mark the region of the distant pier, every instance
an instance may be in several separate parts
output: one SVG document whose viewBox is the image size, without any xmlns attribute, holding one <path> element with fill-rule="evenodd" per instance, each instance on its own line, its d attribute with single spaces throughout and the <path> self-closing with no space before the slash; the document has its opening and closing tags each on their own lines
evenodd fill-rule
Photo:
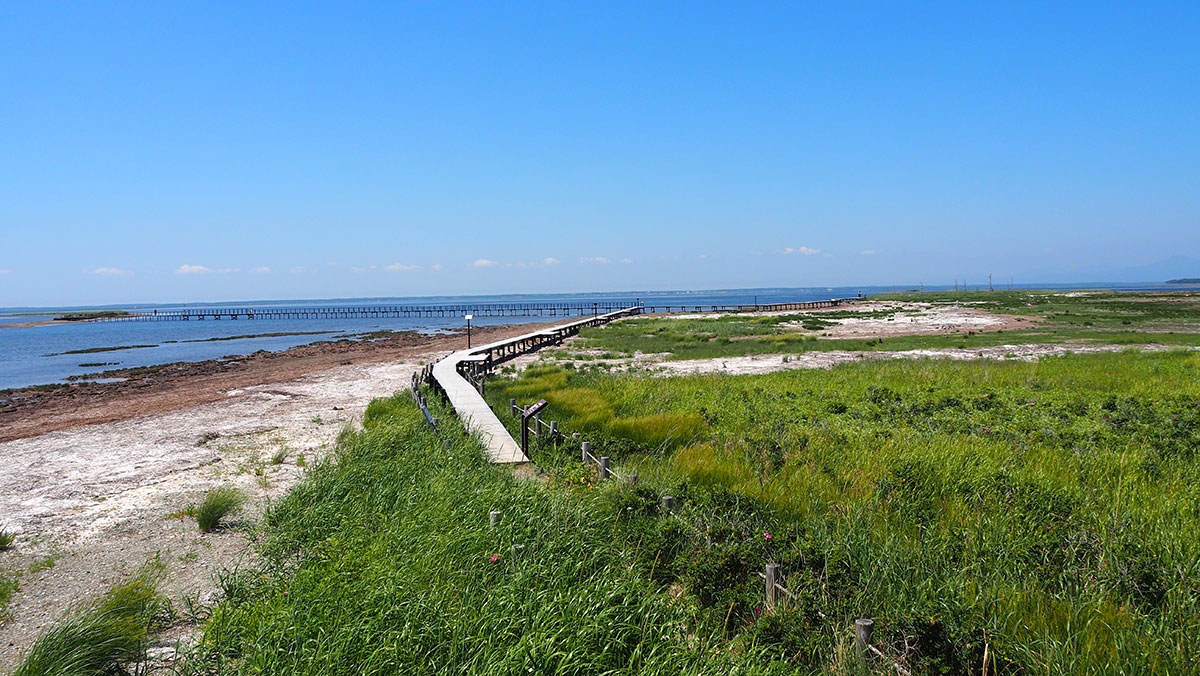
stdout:
<svg viewBox="0 0 1200 676">
<path fill-rule="evenodd" d="M 163 321 L 274 320 L 339 318 L 361 318 L 460 317 L 468 313 L 478 317 L 520 317 L 551 316 L 574 317 L 597 316 L 629 309 L 629 302 L 606 301 L 601 302 L 486 304 L 405 305 L 385 306 L 270 307 L 208 308 L 135 312 L 118 316 L 98 318 L 94 321 Z M 686 305 L 680 304 L 636 303 L 637 313 L 739 312 L 811 310 L 838 306 L 857 299 L 831 299 L 829 300 L 766 304 L 715 305 L 707 304 Z"/>
</svg>

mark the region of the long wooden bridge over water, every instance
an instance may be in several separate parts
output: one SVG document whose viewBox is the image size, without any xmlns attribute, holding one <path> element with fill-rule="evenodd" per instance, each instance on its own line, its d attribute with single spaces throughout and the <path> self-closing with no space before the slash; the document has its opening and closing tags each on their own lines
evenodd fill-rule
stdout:
<svg viewBox="0 0 1200 676">
<path fill-rule="evenodd" d="M 547 303 L 333 306 L 206 308 L 143 311 L 116 316 L 99 318 L 98 321 L 195 321 L 218 320 L 268 320 L 348 318 L 460 317 L 469 314 L 479 317 L 513 317 L 554 316 L 573 317 L 598 316 L 629 309 L 630 301 L 612 301 Z M 811 310 L 838 306 L 855 299 L 831 299 L 827 300 L 766 304 L 663 304 L 653 301 L 636 301 L 634 305 L 639 313 L 685 313 Z"/>
</svg>

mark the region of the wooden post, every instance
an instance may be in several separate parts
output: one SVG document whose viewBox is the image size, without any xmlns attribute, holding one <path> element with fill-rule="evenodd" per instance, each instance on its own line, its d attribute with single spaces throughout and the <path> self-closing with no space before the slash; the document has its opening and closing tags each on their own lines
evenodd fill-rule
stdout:
<svg viewBox="0 0 1200 676">
<path fill-rule="evenodd" d="M 629 478 L 629 482 L 631 486 L 638 486 L 639 475 L 636 473 L 632 473 Z"/>
<path fill-rule="evenodd" d="M 523 558 L 525 549 L 524 545 L 513 545 L 511 549 L 512 557 L 515 565 L 520 563 Z"/>
<path fill-rule="evenodd" d="M 517 409 L 514 397 L 509 399 L 510 408 L 510 412 L 513 416 L 517 416 Z"/>
<path fill-rule="evenodd" d="M 581 446 L 582 451 L 581 454 L 581 458 L 582 462 L 586 464 L 589 460 L 590 452 L 590 442 L 583 442 Z"/>
<path fill-rule="evenodd" d="M 869 619 L 857 619 L 855 622 L 855 647 L 857 655 L 860 659 L 865 658 L 870 646 L 870 640 L 873 629 L 873 620 Z"/>
<path fill-rule="evenodd" d="M 551 421 L 550 426 L 550 437 L 552 441 L 556 439 L 558 435 L 558 421 Z"/>
<path fill-rule="evenodd" d="M 609 464 L 610 456 L 602 456 L 599 458 L 600 480 L 604 481 L 610 479 Z"/>
<path fill-rule="evenodd" d="M 661 501 L 663 509 L 668 512 L 672 512 L 675 508 L 675 501 L 674 497 L 670 496 L 663 496 Z"/>
<path fill-rule="evenodd" d="M 778 588 L 777 590 L 779 564 L 769 563 L 765 566 L 766 584 L 766 593 L 765 600 L 767 610 L 773 610 L 776 608 L 778 599 Z"/>
<path fill-rule="evenodd" d="M 490 527 L 494 529 L 500 522 L 501 516 L 501 512 L 493 510 L 489 512 L 489 523 Z"/>
</svg>

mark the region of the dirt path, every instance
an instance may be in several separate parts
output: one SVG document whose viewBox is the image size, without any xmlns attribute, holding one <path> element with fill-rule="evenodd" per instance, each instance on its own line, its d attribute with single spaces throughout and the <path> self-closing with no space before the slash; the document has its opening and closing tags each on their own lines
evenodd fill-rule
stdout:
<svg viewBox="0 0 1200 676">
<path fill-rule="evenodd" d="M 76 602 L 90 598 L 155 558 L 165 565 L 164 587 L 180 616 L 180 622 L 161 638 L 164 648 L 195 631 L 186 615 L 187 599 L 209 600 L 217 588 L 213 575 L 237 564 L 247 548 L 247 529 L 235 527 L 210 534 L 200 533 L 193 519 L 176 515 L 216 486 L 235 485 L 249 497 L 238 519 L 245 524 L 257 522 L 268 500 L 278 499 L 303 476 L 304 467 L 327 454 L 344 426 L 358 424 L 369 401 L 404 389 L 419 366 L 466 344 L 463 336 L 404 337 L 369 343 L 331 343 L 254 356 L 237 363 L 200 362 L 148 380 L 36 392 L 0 413 L 0 526 L 18 534 L 14 548 L 0 553 L 0 574 L 18 575 L 19 587 L 0 625 L 0 673 L 7 673 L 31 642 Z M 478 332 L 492 340 L 530 331 L 529 324 L 484 329 Z"/>
</svg>

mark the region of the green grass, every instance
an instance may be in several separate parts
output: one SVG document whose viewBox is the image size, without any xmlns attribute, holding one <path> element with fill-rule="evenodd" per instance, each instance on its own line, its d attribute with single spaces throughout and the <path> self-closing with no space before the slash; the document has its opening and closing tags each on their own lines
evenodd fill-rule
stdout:
<svg viewBox="0 0 1200 676">
<path fill-rule="evenodd" d="M 0 528 L 0 551 L 10 548 L 16 539 L 16 533 L 7 530 L 3 528 Z"/>
<path fill-rule="evenodd" d="M 238 509 L 245 500 L 244 494 L 236 488 L 230 487 L 222 487 L 209 492 L 202 503 L 195 508 L 195 517 L 200 530 L 204 532 L 211 532 L 217 529 L 221 524 L 222 519 Z"/>
<path fill-rule="evenodd" d="M 476 442 L 465 436 L 445 409 L 438 409 L 444 435 L 435 438 L 412 403 L 402 396 L 375 405 L 364 432 L 344 432 L 333 459 L 313 466 L 306 479 L 264 517 L 261 566 L 225 577 L 225 601 L 214 609 L 189 668 L 195 673 L 252 674 L 670 674 L 785 673 L 764 647 L 747 642 L 735 644 L 723 632 L 721 620 L 698 612 L 687 602 L 673 600 L 650 573 L 654 556 L 640 543 L 652 529 L 671 525 L 649 508 L 659 497 L 645 488 L 641 494 L 613 485 L 591 490 L 517 480 L 506 470 L 486 463 Z M 493 531 L 487 522 L 490 509 L 503 512 L 502 524 Z M 525 547 L 520 559 L 514 553 L 514 544 Z"/>
<path fill-rule="evenodd" d="M 0 620 L 4 619 L 7 614 L 7 609 L 12 599 L 19 587 L 19 580 L 17 576 L 7 571 L 0 571 Z"/>
<path fill-rule="evenodd" d="M 980 348 L 1008 344 L 1050 344 L 1059 343 L 1200 345 L 1200 292 L 1140 293 L 1097 292 L 1086 296 L 1067 296 L 1064 292 L 998 291 L 879 296 L 877 300 L 926 302 L 936 304 L 959 303 L 1001 314 L 1031 317 L 1029 329 L 879 338 L 833 339 L 814 334 L 832 325 L 831 320 L 857 317 L 890 318 L 896 310 L 839 310 L 768 317 L 734 314 L 713 318 L 633 318 L 582 331 L 580 347 L 623 354 L 644 353 L 669 353 L 669 359 L 691 359 L 828 350 L 863 351 L 945 348 Z"/>
<path fill-rule="evenodd" d="M 743 639 L 786 648 L 812 669 L 826 668 L 838 656 L 837 629 L 857 614 L 876 618 L 880 645 L 918 670 L 949 673 L 978 672 L 986 644 L 992 673 L 1195 673 L 1200 661 L 1200 354 L 1131 352 L 1046 359 L 1038 363 L 908 361 L 849 364 L 827 371 L 795 371 L 762 376 L 659 378 L 590 370 L 532 369 L 519 380 L 491 380 L 487 395 L 504 421 L 509 396 L 523 404 L 544 397 L 551 404 L 542 417 L 559 421 L 563 431 L 583 430 L 620 471 L 636 470 L 645 482 L 674 491 L 681 499 L 680 520 L 695 524 L 681 535 L 656 534 L 659 583 L 681 586 L 702 615 L 731 607 L 735 620 L 746 622 L 754 598 L 742 588 L 744 577 L 774 556 L 798 599 L 791 608 L 745 630 Z M 574 449 L 542 446 L 534 457 L 564 483 L 587 483 Z M 768 551 L 747 539 L 764 531 L 772 534 Z M 670 433 L 683 418 L 696 421 L 684 436 Z"/>
<path fill-rule="evenodd" d="M 124 673 L 127 666 L 143 661 L 153 630 L 159 625 L 166 604 L 156 590 L 156 573 L 145 572 L 115 586 L 96 602 L 80 607 L 36 640 L 23 657 L 13 676 L 93 676 L 97 674 Z"/>
</svg>

